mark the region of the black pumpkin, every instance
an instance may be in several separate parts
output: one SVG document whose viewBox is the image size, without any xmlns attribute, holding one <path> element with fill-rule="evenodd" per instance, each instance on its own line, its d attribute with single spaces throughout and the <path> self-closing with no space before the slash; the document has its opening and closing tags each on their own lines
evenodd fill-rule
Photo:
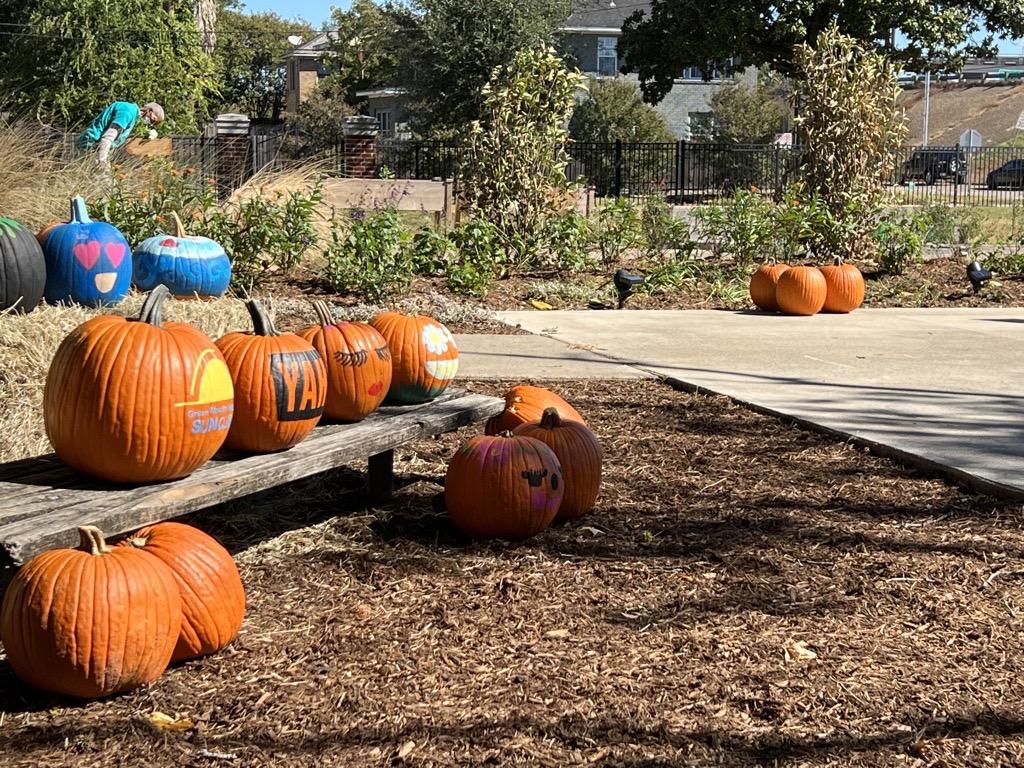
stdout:
<svg viewBox="0 0 1024 768">
<path fill-rule="evenodd" d="M 46 277 L 45 261 L 43 252 L 34 234 L 12 219 L 0 217 L 0 312 L 14 307 L 15 311 L 28 312 L 34 309 L 40 301 L 44 292 Z"/>
</svg>

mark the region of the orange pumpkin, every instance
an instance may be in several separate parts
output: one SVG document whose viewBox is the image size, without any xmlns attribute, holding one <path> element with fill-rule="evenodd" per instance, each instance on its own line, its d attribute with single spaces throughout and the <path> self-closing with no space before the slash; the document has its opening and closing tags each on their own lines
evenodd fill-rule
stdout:
<svg viewBox="0 0 1024 768">
<path fill-rule="evenodd" d="M 848 313 L 860 307 L 863 302 L 865 294 L 865 285 L 863 276 L 857 267 L 844 261 L 837 257 L 832 265 L 823 266 L 819 269 L 825 278 L 826 288 L 826 297 L 822 311 L 834 313 Z"/>
<path fill-rule="evenodd" d="M 786 270 L 779 276 L 776 288 L 776 297 L 779 309 L 786 314 L 810 316 L 819 312 L 824 304 L 827 290 L 825 278 L 817 268 L 809 266 L 795 266 Z"/>
<path fill-rule="evenodd" d="M 454 338 L 445 326 L 433 318 L 421 315 L 411 316 L 386 311 L 374 317 L 370 324 L 379 331 L 386 341 L 392 355 L 392 379 L 387 398 L 388 402 L 411 404 L 427 402 L 437 397 L 450 385 L 458 370 L 459 354 Z"/>
<path fill-rule="evenodd" d="M 445 481 L 445 499 L 448 512 L 455 526 L 471 536 L 514 540 L 526 538 L 544 530 L 554 518 L 562 501 L 564 490 L 559 461 L 551 449 L 539 440 L 506 432 L 498 436 L 477 436 L 459 448 L 449 464 Z"/>
<path fill-rule="evenodd" d="M 315 348 L 325 362 L 328 380 L 326 402 L 324 413 L 327 418 L 339 421 L 354 422 L 361 420 L 378 408 L 388 393 L 392 379 L 392 367 L 390 351 L 384 338 L 372 325 L 344 321 L 335 323 L 326 302 L 318 301 L 313 304 L 320 323 L 298 333 Z"/>
<path fill-rule="evenodd" d="M 561 418 L 556 408 L 546 408 L 539 424 L 524 424 L 515 429 L 514 434 L 537 439 L 551 448 L 560 463 L 564 485 L 564 496 L 555 519 L 568 520 L 579 518 L 593 509 L 600 488 L 602 471 L 602 449 L 594 433 L 581 423 Z"/>
<path fill-rule="evenodd" d="M 51 231 L 57 227 L 67 223 L 63 221 L 53 221 L 44 226 L 36 235 L 37 240 L 41 247 L 45 247 L 46 241 Z"/>
<path fill-rule="evenodd" d="M 173 572 L 182 600 L 182 622 L 172 661 L 178 661 L 210 654 L 225 647 L 237 636 L 245 614 L 245 593 L 234 559 L 216 540 L 196 528 L 176 522 L 163 522 L 140 530 L 121 543 L 156 557 Z"/>
<path fill-rule="evenodd" d="M 197 329 L 187 325 L 162 321 L 162 308 L 169 291 L 161 285 L 148 295 L 136 320 L 110 315 L 95 317 L 82 324 L 64 339 L 51 362 L 44 391 L 43 410 L 46 431 L 59 458 L 80 472 L 117 483 L 142 483 L 184 477 L 209 460 L 223 444 L 231 423 L 233 408 L 233 387 L 224 359 L 212 341 Z"/>
<path fill-rule="evenodd" d="M 173 573 L 160 560 L 133 549 L 106 546 L 101 532 L 92 526 L 80 528 L 81 546 L 77 549 L 56 549 L 41 553 L 24 565 L 11 580 L 0 609 L 0 633 L 10 665 L 22 680 L 36 688 L 80 698 L 94 698 L 130 690 L 158 679 L 170 661 L 179 633 L 182 617 L 181 600 Z"/>
<path fill-rule="evenodd" d="M 752 301 L 756 307 L 764 311 L 777 311 L 776 289 L 778 280 L 782 273 L 789 269 L 789 265 L 770 262 L 760 265 L 751 278 L 749 288 L 749 293 Z"/>
<path fill-rule="evenodd" d="M 492 435 L 508 430 L 514 430 L 522 424 L 535 423 L 539 422 L 545 409 L 554 407 L 563 419 L 586 424 L 584 418 L 572 406 L 559 396 L 547 389 L 529 385 L 518 385 L 505 394 L 505 408 L 502 413 L 488 420 L 485 426 L 485 434 Z"/>
<path fill-rule="evenodd" d="M 227 334 L 216 342 L 223 355 L 235 387 L 235 416 L 224 446 L 232 450 L 257 453 L 284 450 L 298 443 L 312 431 L 323 413 L 327 390 L 327 371 L 319 353 L 305 340 L 294 334 L 278 332 L 257 300 L 248 300 L 246 305 L 254 326 L 254 332 L 235 332 Z"/>
</svg>

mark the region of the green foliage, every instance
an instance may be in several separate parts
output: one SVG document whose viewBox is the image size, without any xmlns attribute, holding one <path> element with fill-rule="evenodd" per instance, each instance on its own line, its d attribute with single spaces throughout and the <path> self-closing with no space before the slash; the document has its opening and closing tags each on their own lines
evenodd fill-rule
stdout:
<svg viewBox="0 0 1024 768">
<path fill-rule="evenodd" d="M 60 123 L 76 130 L 84 126 L 113 100 L 158 101 L 163 105 L 168 119 L 162 130 L 191 131 L 207 116 L 207 99 L 216 87 L 211 59 L 202 50 L 201 39 L 192 16 L 192 0 L 168 0 L 156 3 L 145 0 L 122 0 L 116 4 L 104 0 L 30 0 L 19 4 L 0 21 L 29 25 L 24 33 L 6 37 L 0 48 L 0 93 L 9 93 L 14 111 L 26 111 L 42 121 Z"/>
<path fill-rule="evenodd" d="M 732 197 L 721 202 L 702 206 L 696 210 L 697 226 L 702 238 L 709 241 L 716 256 L 731 255 L 737 263 L 746 267 L 769 258 L 777 258 L 781 253 L 777 206 L 757 192 L 739 189 Z"/>
<path fill-rule="evenodd" d="M 758 84 L 751 88 L 738 76 L 727 81 L 711 95 L 710 105 L 714 114 L 716 127 L 716 141 L 749 144 L 771 143 L 782 125 L 783 111 L 778 101 L 765 89 Z"/>
<path fill-rule="evenodd" d="M 830 261 L 833 257 L 856 258 L 870 249 L 872 231 L 885 191 L 890 169 L 895 166 L 897 152 L 907 130 L 897 99 L 900 91 L 893 65 L 882 56 L 830 27 L 817 37 L 816 46 L 802 45 L 797 53 L 796 63 L 799 73 L 796 91 L 802 111 L 797 120 L 805 147 L 805 160 L 802 183 L 808 196 L 814 196 L 827 212 L 813 238 L 812 246 L 817 255 Z"/>
<path fill-rule="evenodd" d="M 483 118 L 470 126 L 467 158 L 462 169 L 462 192 L 473 214 L 485 218 L 496 227 L 497 239 L 513 267 L 526 264 L 543 250 L 543 236 L 549 220 L 561 212 L 566 194 L 571 188 L 565 173 L 568 157 L 564 149 L 567 119 L 574 104 L 574 95 L 582 80 L 578 73 L 568 72 L 552 48 L 540 48 L 519 52 L 510 66 L 497 69 L 483 92 Z"/>
<path fill-rule="evenodd" d="M 613 142 L 617 140 L 633 142 L 672 142 L 675 138 L 662 115 L 645 103 L 636 84 L 630 80 L 601 78 L 590 80 L 588 97 L 574 109 L 569 126 L 569 132 L 572 140 L 584 142 Z"/>
<path fill-rule="evenodd" d="M 893 275 L 903 274 L 909 267 L 923 260 L 923 250 L 927 228 L 926 218 L 918 215 L 895 212 L 878 222 L 874 234 L 874 239 L 877 244 L 879 264 L 883 270 Z"/>
<path fill-rule="evenodd" d="M 293 155 L 316 154 L 333 147 L 343 138 L 343 121 L 346 116 L 357 114 L 358 110 L 346 102 L 344 84 L 330 76 L 321 81 L 317 87 L 299 107 L 297 113 L 288 115 L 288 122 L 290 127 L 288 151 Z"/>
<path fill-rule="evenodd" d="M 447 266 L 454 257 L 454 247 L 450 239 L 443 233 L 430 227 L 423 227 L 413 235 L 411 247 L 412 251 L 413 269 L 416 274 L 430 276 L 443 274 Z"/>
<path fill-rule="evenodd" d="M 489 83 L 496 68 L 509 68 L 521 51 L 535 49 L 540 44 L 550 42 L 553 33 L 566 16 L 566 0 L 490 0 L 483 5 L 477 0 L 417 0 L 411 5 L 419 18 L 415 30 L 406 37 L 402 52 L 407 64 L 407 74 L 401 79 L 410 91 L 410 113 L 413 126 L 420 134 L 441 136 L 458 134 L 472 121 L 483 120 L 490 107 L 484 87 Z"/>
<path fill-rule="evenodd" d="M 504 256 L 499 243 L 498 231 L 494 224 L 477 216 L 466 221 L 450 232 L 448 238 L 452 245 L 451 257 L 445 270 L 448 287 L 457 294 L 483 297 L 496 277 Z"/>
<path fill-rule="evenodd" d="M 621 262 L 626 253 L 639 245 L 641 237 L 640 226 L 640 217 L 636 207 L 628 198 L 613 198 L 599 209 L 592 223 L 592 240 L 599 250 L 602 263 L 607 266 Z"/>
<path fill-rule="evenodd" d="M 645 96 L 650 102 L 662 99 L 684 68 L 713 66 L 728 74 L 728 59 L 792 75 L 797 69 L 794 53 L 803 42 L 815 45 L 834 20 L 840 30 L 875 51 L 884 52 L 911 71 L 920 71 L 929 58 L 951 62 L 952 71 L 967 56 L 990 56 L 996 53 L 998 39 L 1024 37 L 1024 17 L 1020 3 L 989 0 L 892 0 L 888 2 L 812 2 L 808 0 L 766 3 L 761 0 L 737 0 L 710 3 L 687 0 L 653 0 L 651 11 L 634 13 L 624 25 L 617 49 L 627 68 L 640 74 Z M 891 32 L 897 28 L 902 34 L 894 40 Z"/>
<path fill-rule="evenodd" d="M 662 195 L 650 195 L 643 200 L 639 215 L 640 241 L 643 252 L 648 258 L 660 258 L 665 250 L 683 250 L 691 246 L 689 226 L 685 220 L 673 216 L 671 207 Z"/>
<path fill-rule="evenodd" d="M 974 207 L 953 207 L 943 204 L 933 204 L 922 208 L 918 214 L 925 226 L 925 243 L 950 244 L 955 243 L 959 244 L 978 245 L 985 237 L 983 215 Z"/>
<path fill-rule="evenodd" d="M 284 19 L 272 12 L 251 14 L 232 9 L 223 9 L 217 15 L 217 42 L 213 57 L 220 91 L 217 100 L 217 111 L 240 112 L 254 118 L 267 118 L 278 119 L 282 111 L 285 91 L 285 69 L 283 55 L 292 47 L 286 38 L 297 34 L 307 40 L 314 32 L 307 22 Z"/>
<path fill-rule="evenodd" d="M 547 251 L 547 265 L 558 272 L 581 272 L 592 266 L 589 251 L 591 232 L 590 224 L 585 216 L 574 210 L 548 219 L 543 237 Z"/>
<path fill-rule="evenodd" d="M 169 163 L 154 163 L 146 185 L 139 189 L 117 173 L 114 185 L 105 196 L 89 201 L 89 207 L 97 219 L 108 221 L 120 229 L 131 243 L 137 243 L 158 233 L 172 231 L 171 212 L 178 212 L 190 234 L 212 238 L 222 245 L 232 260 L 232 287 L 235 292 L 245 295 L 260 287 L 271 274 L 293 269 L 308 251 L 318 246 L 319 238 L 314 223 L 322 194 L 318 184 L 308 191 L 262 193 L 219 204 L 214 181 L 195 178 L 189 169 L 179 169 Z"/>
<path fill-rule="evenodd" d="M 338 219 L 332 221 L 330 239 L 325 254 L 325 277 L 334 290 L 354 293 L 372 302 L 379 302 L 395 296 L 408 288 L 412 280 L 414 263 L 410 236 L 404 228 L 397 211 L 387 208 L 374 211 L 355 211 L 352 219 L 346 223 Z"/>
</svg>

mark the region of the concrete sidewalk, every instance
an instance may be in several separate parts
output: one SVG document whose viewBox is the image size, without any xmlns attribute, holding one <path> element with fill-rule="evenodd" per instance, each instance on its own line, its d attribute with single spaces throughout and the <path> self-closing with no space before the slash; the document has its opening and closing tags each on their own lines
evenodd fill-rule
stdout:
<svg viewBox="0 0 1024 768">
<path fill-rule="evenodd" d="M 751 312 L 689 311 L 501 312 L 500 319 L 559 341 L 595 357 L 600 356 L 698 388 L 727 395 L 773 413 L 790 416 L 875 446 L 879 451 L 925 465 L 937 467 L 984 490 L 1024 496 L 1024 309 L 893 309 L 799 318 Z M 566 360 L 579 377 L 587 375 Z M 523 366 L 513 363 L 511 377 Z M 545 358 L 555 353 L 545 345 Z"/>
</svg>

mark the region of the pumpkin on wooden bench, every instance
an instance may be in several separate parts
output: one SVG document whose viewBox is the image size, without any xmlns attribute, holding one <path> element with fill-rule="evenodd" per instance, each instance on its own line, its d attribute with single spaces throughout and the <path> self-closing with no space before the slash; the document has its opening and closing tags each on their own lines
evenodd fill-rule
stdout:
<svg viewBox="0 0 1024 768">
<path fill-rule="evenodd" d="M 392 381 L 386 402 L 398 404 L 415 404 L 427 402 L 436 398 L 451 384 L 458 370 L 459 352 L 452 334 L 444 325 L 431 317 L 420 315 L 411 316 L 393 312 L 378 313 L 369 323 L 379 331 L 387 342 L 392 358 Z"/>
</svg>

